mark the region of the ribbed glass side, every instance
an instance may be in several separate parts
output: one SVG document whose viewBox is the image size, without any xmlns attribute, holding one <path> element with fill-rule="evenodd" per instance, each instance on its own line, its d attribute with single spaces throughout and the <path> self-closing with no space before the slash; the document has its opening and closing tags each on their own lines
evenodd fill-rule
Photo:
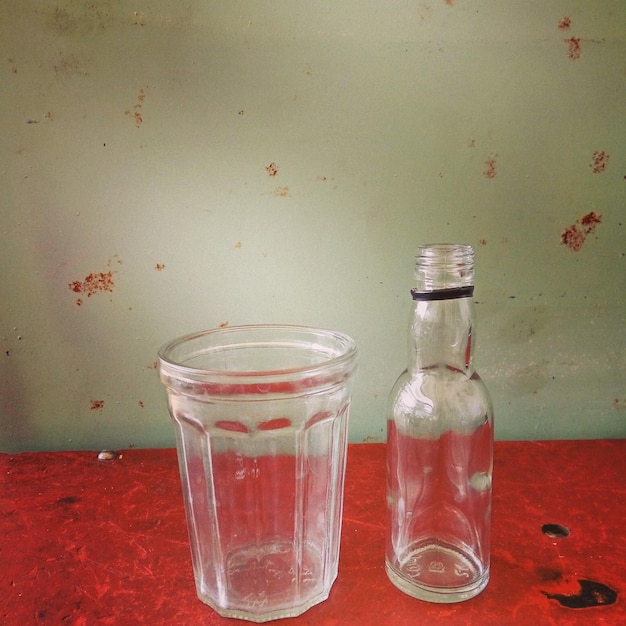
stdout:
<svg viewBox="0 0 626 626">
<path fill-rule="evenodd" d="M 260 622 L 297 615 L 327 598 L 337 575 L 346 456 L 348 415 L 355 354 L 353 343 L 315 331 L 279 328 L 275 345 L 270 339 L 271 332 L 265 326 L 254 342 L 254 330 L 246 327 L 237 339 L 230 333 L 222 355 L 215 337 L 192 337 L 192 357 L 185 360 L 185 367 L 163 359 L 161 373 L 167 385 L 170 411 L 175 427 L 196 584 L 199 598 L 222 615 Z M 228 370 L 201 370 L 199 365 L 215 367 L 220 364 Z M 174 348 L 178 360 L 186 359 L 179 345 Z"/>
</svg>

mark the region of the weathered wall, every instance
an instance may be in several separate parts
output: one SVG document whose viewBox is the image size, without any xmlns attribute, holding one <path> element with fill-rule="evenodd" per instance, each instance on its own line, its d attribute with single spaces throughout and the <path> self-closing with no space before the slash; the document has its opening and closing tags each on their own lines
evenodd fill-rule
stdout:
<svg viewBox="0 0 626 626">
<path fill-rule="evenodd" d="M 1 153 L 0 450 L 157 446 L 174 444 L 155 364 L 157 347 L 172 336 L 219 325 L 262 322 L 304 323 L 340 329 L 354 335 L 361 347 L 361 365 L 351 422 L 352 441 L 384 439 L 386 397 L 405 360 L 405 337 L 414 250 L 419 243 L 456 240 L 474 244 L 477 251 L 478 368 L 494 394 L 498 438 L 622 437 L 626 435 L 625 236 L 626 138 L 624 111 L 626 76 L 626 5 L 622 0 L 527 2 L 440 0 L 377 2 L 239 1 L 4 0 L 0 6 Z"/>
</svg>

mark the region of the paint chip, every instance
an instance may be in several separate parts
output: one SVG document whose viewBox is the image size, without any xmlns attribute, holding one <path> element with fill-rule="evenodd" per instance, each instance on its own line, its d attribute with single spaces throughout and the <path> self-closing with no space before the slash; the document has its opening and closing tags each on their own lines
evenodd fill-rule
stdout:
<svg viewBox="0 0 626 626">
<path fill-rule="evenodd" d="M 87 275 L 83 281 L 74 281 L 68 284 L 69 289 L 76 293 L 84 294 L 88 297 L 100 292 L 112 292 L 114 287 L 113 274 L 112 270 L 107 272 L 93 273 Z M 82 303 L 82 300 L 78 299 L 76 303 L 79 307 Z"/>
<path fill-rule="evenodd" d="M 268 165 L 265 168 L 269 176 L 274 177 L 278 174 L 278 166 L 273 162 Z"/>
<path fill-rule="evenodd" d="M 572 37 L 563 41 L 568 45 L 568 57 L 572 60 L 576 60 L 580 58 L 582 53 L 581 44 L 581 39 L 576 37 Z"/>
<path fill-rule="evenodd" d="M 558 28 L 563 31 L 568 30 L 571 26 L 571 18 L 567 16 L 565 16 L 559 21 L 558 26 Z"/>
<path fill-rule="evenodd" d="M 581 218 L 564 230 L 561 236 L 561 243 L 565 245 L 571 250 L 576 252 L 580 250 L 585 242 L 586 238 L 595 230 L 596 226 L 602 222 L 602 216 L 592 211 Z"/>
<path fill-rule="evenodd" d="M 497 155 L 491 155 L 485 163 L 485 168 L 483 174 L 486 178 L 491 179 L 495 178 L 497 174 L 497 164 L 496 159 Z"/>
<path fill-rule="evenodd" d="M 600 173 L 606 170 L 608 163 L 609 155 L 603 150 L 598 151 L 594 151 L 592 161 L 590 165 L 593 173 Z"/>
</svg>

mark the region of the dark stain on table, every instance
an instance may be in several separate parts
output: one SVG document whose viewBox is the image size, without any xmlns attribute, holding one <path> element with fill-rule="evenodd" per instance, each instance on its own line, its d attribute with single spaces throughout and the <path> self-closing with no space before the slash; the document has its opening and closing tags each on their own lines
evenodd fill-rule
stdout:
<svg viewBox="0 0 626 626">
<path fill-rule="evenodd" d="M 549 599 L 553 599 L 560 603 L 563 607 L 574 609 L 580 609 L 614 604 L 618 596 L 617 592 L 605 584 L 591 580 L 585 579 L 578 579 L 579 590 L 574 593 L 557 593 L 541 592 Z"/>
</svg>

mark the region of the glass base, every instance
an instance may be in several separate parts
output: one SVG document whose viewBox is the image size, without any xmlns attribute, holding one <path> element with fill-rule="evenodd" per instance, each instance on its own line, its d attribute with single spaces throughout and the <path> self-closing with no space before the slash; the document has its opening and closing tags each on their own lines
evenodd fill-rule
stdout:
<svg viewBox="0 0 626 626">
<path fill-rule="evenodd" d="M 328 599 L 329 593 L 324 594 L 326 595 L 316 597 L 303 604 L 296 607 L 260 613 L 252 613 L 246 610 L 234 608 L 225 608 L 216 604 L 212 599 L 199 595 L 198 598 L 222 617 L 245 620 L 255 623 L 262 623 L 285 618 L 290 618 L 299 616 L 307 611 L 314 606 Z"/>
<path fill-rule="evenodd" d="M 227 556 L 227 577 L 222 594 L 211 594 L 203 592 L 202 585 L 198 585 L 198 597 L 223 617 L 243 619 L 258 623 L 283 618 L 298 616 L 317 604 L 328 598 L 332 584 L 325 588 L 322 563 L 318 553 L 306 545 L 302 555 L 297 555 L 291 543 L 277 541 L 254 546 L 240 547 Z M 299 574 L 295 574 L 297 562 L 301 563 Z"/>
<path fill-rule="evenodd" d="M 474 597 L 484 590 L 489 581 L 489 568 L 485 568 L 471 555 L 465 554 L 454 547 L 440 544 L 425 544 L 413 550 L 401 560 L 394 563 L 386 562 L 386 571 L 389 579 L 395 586 L 408 595 L 424 601 L 439 603 L 452 603 L 464 601 Z"/>
</svg>

